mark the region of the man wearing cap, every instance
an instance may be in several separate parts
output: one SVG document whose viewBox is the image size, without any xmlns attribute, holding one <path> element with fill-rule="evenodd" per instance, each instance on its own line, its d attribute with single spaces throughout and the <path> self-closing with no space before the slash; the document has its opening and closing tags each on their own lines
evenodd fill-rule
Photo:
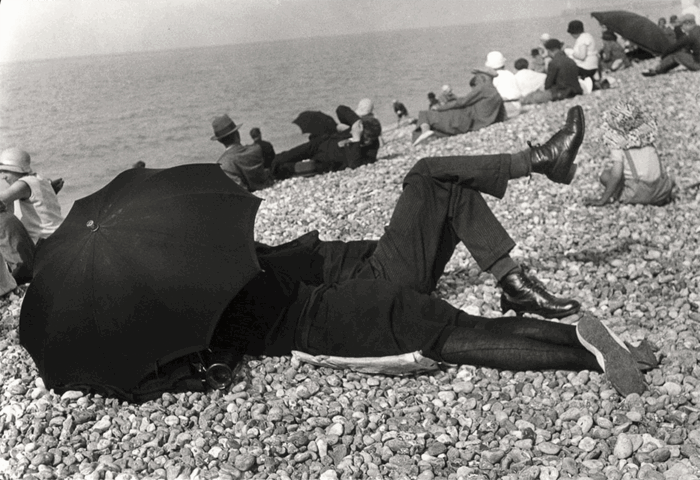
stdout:
<svg viewBox="0 0 700 480">
<path fill-rule="evenodd" d="M 414 133 L 413 147 L 428 139 L 437 132 L 443 136 L 455 135 L 478 130 L 494 123 L 504 121 L 507 117 L 503 99 L 493 84 L 493 79 L 499 75 L 493 68 L 480 67 L 472 70 L 474 76 L 469 83 L 472 89 L 467 95 L 438 106 L 433 110 L 425 110 L 419 112 L 417 123 L 419 127 Z"/>
<path fill-rule="evenodd" d="M 547 76 L 545 80 L 544 91 L 537 91 L 530 94 L 521 100 L 523 104 L 529 104 L 544 103 L 573 97 L 583 93 L 581 86 L 578 80 L 578 65 L 562 51 L 562 43 L 556 39 L 550 39 L 544 43 L 549 55 L 552 59 L 547 72 Z"/>
<path fill-rule="evenodd" d="M 487 56 L 485 66 L 494 69 L 497 73 L 497 77 L 493 79 L 493 84 L 496 88 L 504 101 L 508 119 L 519 115 L 521 108 L 520 100 L 522 95 L 517 81 L 513 73 L 505 69 L 506 59 L 502 53 L 498 51 L 491 51 Z"/>
<path fill-rule="evenodd" d="M 62 221 L 61 209 L 55 190 L 60 187 L 34 173 L 31 167 L 29 153 L 17 148 L 9 148 L 0 153 L 0 253 L 17 283 L 21 284 L 31 281 L 35 246 L 39 241 L 48 237 L 59 227 Z M 21 221 L 14 215 L 14 203 L 18 199 Z"/>
<path fill-rule="evenodd" d="M 659 74 L 664 74 L 680 65 L 684 66 L 691 71 L 700 71 L 700 26 L 696 25 L 696 17 L 692 14 L 684 14 L 679 19 L 682 30 L 686 35 L 665 51 L 659 64 L 656 68 L 648 71 L 642 72 L 643 76 L 653 76 Z"/>
<path fill-rule="evenodd" d="M 272 183 L 269 173 L 264 167 L 263 153 L 261 147 L 256 144 L 245 146 L 241 144 L 239 129 L 242 125 L 236 125 L 227 114 L 215 118 L 212 123 L 214 134 L 210 139 L 218 141 L 224 145 L 226 149 L 217 162 L 228 176 L 235 182 L 250 191 L 254 191 L 269 187 Z"/>
</svg>

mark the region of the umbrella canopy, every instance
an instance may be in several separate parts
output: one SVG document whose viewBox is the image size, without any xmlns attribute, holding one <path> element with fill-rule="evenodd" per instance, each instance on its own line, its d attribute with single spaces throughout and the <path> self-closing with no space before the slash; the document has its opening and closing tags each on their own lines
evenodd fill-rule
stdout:
<svg viewBox="0 0 700 480">
<path fill-rule="evenodd" d="M 312 135 L 334 134 L 337 130 L 337 123 L 331 116 L 319 111 L 304 111 L 299 114 L 296 119 L 292 122 L 300 127 L 303 133 L 308 133 Z"/>
<path fill-rule="evenodd" d="M 653 54 L 660 55 L 671 45 L 666 35 L 658 25 L 646 17 L 631 12 L 623 11 L 606 11 L 604 12 L 592 12 L 591 15 L 602 25 L 635 44 Z"/>
<path fill-rule="evenodd" d="M 101 190 L 76 202 L 64 222 L 38 249 L 35 265 L 35 275 L 23 301 L 20 317 L 20 342 L 33 358 L 47 387 L 60 391 L 76 387 L 106 387 L 127 392 L 158 365 L 187 354 L 206 349 L 221 313 L 232 299 L 260 270 L 254 250 L 253 232 L 255 216 L 261 200 L 234 184 L 216 164 L 196 164 L 164 169 L 131 169 L 120 174 Z"/>
</svg>

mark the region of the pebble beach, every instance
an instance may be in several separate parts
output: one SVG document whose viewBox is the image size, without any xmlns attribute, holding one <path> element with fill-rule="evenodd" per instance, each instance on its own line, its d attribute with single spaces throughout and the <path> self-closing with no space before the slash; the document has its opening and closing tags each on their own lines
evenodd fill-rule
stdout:
<svg viewBox="0 0 700 480">
<path fill-rule="evenodd" d="M 582 104 L 586 117 L 586 135 L 578 156 L 578 174 L 570 186 L 551 183 L 542 175 L 511 182 L 504 200 L 487 199 L 495 213 L 518 245 L 512 254 L 555 294 L 574 297 L 626 341 L 648 340 L 657 350 L 660 366 L 646 374 L 649 389 L 642 395 L 619 396 L 602 373 L 583 371 L 504 371 L 466 366 L 414 377 L 371 375 L 314 367 L 286 357 L 249 358 L 237 381 L 229 389 L 204 393 L 164 394 L 160 399 L 137 405 L 70 390 L 60 395 L 45 389 L 32 360 L 18 342 L 18 323 L 24 286 L 0 300 L 0 478 L 120 480 L 139 479 L 284 479 L 607 480 L 700 480 L 700 119 L 700 75 L 682 70 L 648 79 L 640 74 L 654 63 L 648 61 L 613 75 L 613 88 L 564 101 L 529 108 L 518 117 L 470 134 L 433 140 L 412 149 L 411 126 L 386 125 L 377 164 L 321 176 L 289 179 L 257 193 L 263 200 L 256 221 L 256 239 L 274 245 L 318 228 L 323 239 L 379 238 L 400 193 L 402 177 L 418 159 L 428 156 L 514 152 L 527 148 L 527 141 L 543 143 L 562 126 L 569 107 Z M 677 184 L 676 201 L 664 207 L 620 205 L 585 207 L 582 199 L 601 193 L 597 178 L 608 153 L 598 131 L 604 110 L 620 99 L 632 99 L 652 109 L 659 124 L 658 152 Z M 500 291 L 493 277 L 480 271 L 464 247 L 458 247 L 435 294 L 472 314 L 499 316 Z M 577 315 L 561 320 L 574 324 Z"/>
</svg>

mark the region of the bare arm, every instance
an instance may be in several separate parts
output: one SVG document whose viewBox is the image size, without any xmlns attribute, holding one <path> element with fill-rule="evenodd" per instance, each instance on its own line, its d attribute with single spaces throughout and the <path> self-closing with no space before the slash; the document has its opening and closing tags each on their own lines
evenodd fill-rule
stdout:
<svg viewBox="0 0 700 480">
<path fill-rule="evenodd" d="M 624 184 L 623 167 L 623 163 L 620 161 L 615 161 L 609 171 L 609 177 L 607 180 L 606 187 L 600 198 L 588 198 L 584 200 L 584 204 L 590 206 L 602 206 L 610 202 L 610 200 L 616 198 L 619 194 Z"/>
<path fill-rule="evenodd" d="M 13 202 L 18 199 L 28 199 L 31 195 L 31 190 L 27 183 L 23 181 L 19 180 L 14 183 L 8 188 L 0 193 L 0 199 L 3 203 L 8 204 Z"/>
</svg>

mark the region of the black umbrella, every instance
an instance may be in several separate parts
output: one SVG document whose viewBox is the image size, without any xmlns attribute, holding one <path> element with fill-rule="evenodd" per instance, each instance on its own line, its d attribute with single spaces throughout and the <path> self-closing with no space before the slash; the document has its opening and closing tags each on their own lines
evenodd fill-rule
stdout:
<svg viewBox="0 0 700 480">
<path fill-rule="evenodd" d="M 296 119 L 292 122 L 300 127 L 303 133 L 308 133 L 315 136 L 327 134 L 334 134 L 337 130 L 337 123 L 331 116 L 319 111 L 304 111 L 299 114 Z"/>
<path fill-rule="evenodd" d="M 656 23 L 645 17 L 631 12 L 623 11 L 607 11 L 603 12 L 592 12 L 591 16 L 595 18 L 600 24 L 604 26 L 645 50 L 656 55 L 662 54 L 670 45 L 668 38 L 664 32 Z"/>
<path fill-rule="evenodd" d="M 128 391 L 157 366 L 187 354 L 207 349 L 219 316 L 230 301 L 259 271 L 253 240 L 254 219 L 261 200 L 236 185 L 214 164 L 196 164 L 164 169 L 133 169 L 123 172 L 101 190 L 76 202 L 62 225 L 42 244 L 37 253 L 34 278 L 23 301 L 19 325 L 20 342 L 32 356 L 47 387 L 62 391 L 76 386 Z"/>
</svg>

